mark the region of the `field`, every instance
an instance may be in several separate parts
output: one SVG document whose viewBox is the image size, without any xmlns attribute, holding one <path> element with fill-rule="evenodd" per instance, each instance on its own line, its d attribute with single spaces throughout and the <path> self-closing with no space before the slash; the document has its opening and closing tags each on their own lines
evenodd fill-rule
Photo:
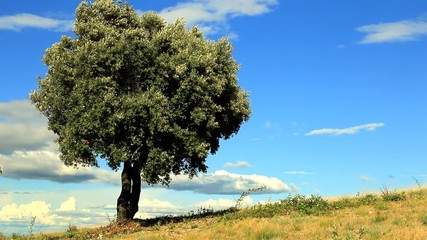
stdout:
<svg viewBox="0 0 427 240">
<path fill-rule="evenodd" d="M 240 210 L 232 209 L 220 212 L 214 212 L 209 209 L 201 209 L 195 213 L 177 217 L 164 217 L 148 220 L 141 220 L 122 225 L 112 222 L 110 225 L 92 229 L 80 229 L 72 225 L 64 233 L 46 234 L 41 234 L 30 236 L 13 236 L 13 239 L 119 239 L 129 240 L 168 239 L 189 239 L 193 240 L 218 239 L 252 239 L 256 240 L 267 239 L 356 239 L 427 239 L 427 189 L 420 189 L 404 191 L 389 191 L 385 186 L 378 195 L 371 194 L 325 200 L 319 196 L 310 196 L 292 195 L 278 202 L 262 205 Z M 6 238 L 0 234 L 0 239 L 12 239 L 12 237 Z"/>
</svg>

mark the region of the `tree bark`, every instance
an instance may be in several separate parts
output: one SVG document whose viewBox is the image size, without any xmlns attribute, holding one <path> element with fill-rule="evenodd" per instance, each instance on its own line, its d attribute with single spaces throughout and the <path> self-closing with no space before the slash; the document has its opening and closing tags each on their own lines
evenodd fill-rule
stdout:
<svg viewBox="0 0 427 240">
<path fill-rule="evenodd" d="M 135 215 L 138 211 L 138 205 L 140 196 L 141 188 L 141 184 L 140 167 L 137 163 L 125 162 L 121 177 L 121 181 L 122 185 L 121 193 L 117 201 L 117 222 L 123 222 L 132 220 Z"/>
</svg>

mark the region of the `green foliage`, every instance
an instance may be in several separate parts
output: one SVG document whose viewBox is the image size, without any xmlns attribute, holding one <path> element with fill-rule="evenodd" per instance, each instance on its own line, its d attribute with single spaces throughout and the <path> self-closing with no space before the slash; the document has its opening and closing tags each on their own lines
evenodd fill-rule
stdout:
<svg viewBox="0 0 427 240">
<path fill-rule="evenodd" d="M 335 240 L 339 239 L 338 226 L 339 225 L 334 224 L 333 226 L 332 235 L 332 239 Z"/>
<path fill-rule="evenodd" d="M 343 197 L 331 203 L 330 204 L 331 209 L 339 210 L 340 209 L 350 208 L 358 206 L 358 202 L 354 198 L 344 197 Z"/>
<path fill-rule="evenodd" d="M 65 236 L 68 238 L 72 238 L 76 236 L 77 234 L 78 229 L 77 228 L 76 226 L 69 224 L 69 225 L 65 232 Z"/>
<path fill-rule="evenodd" d="M 359 235 L 359 239 L 365 239 L 363 238 L 366 234 L 366 232 L 367 232 L 365 227 L 363 227 L 359 228 L 359 232 L 358 230 Z"/>
<path fill-rule="evenodd" d="M 371 194 L 367 194 L 367 195 L 362 196 L 357 199 L 360 206 L 361 205 L 371 205 L 376 203 L 381 200 L 380 199 L 380 198 L 375 195 Z"/>
<path fill-rule="evenodd" d="M 312 195 L 309 197 L 297 194 L 293 196 L 289 195 L 286 199 L 282 200 L 281 201 L 281 205 L 286 209 L 291 211 L 295 211 L 303 214 L 312 215 L 318 215 L 326 213 L 330 208 L 329 203 L 320 196 L 316 195 Z"/>
<path fill-rule="evenodd" d="M 385 216 L 383 216 L 378 213 L 373 220 L 374 223 L 378 223 L 383 222 L 387 220 L 387 217 Z"/>
<path fill-rule="evenodd" d="M 161 226 L 162 226 L 162 222 L 160 219 L 160 222 L 159 220 L 155 226 L 153 226 L 153 230 L 158 231 L 159 231 Z"/>
<path fill-rule="evenodd" d="M 171 181 L 170 174 L 187 174 L 191 177 L 201 171 L 206 172 L 205 157 L 218 151 L 220 139 L 228 139 L 239 130 L 241 123 L 249 119 L 250 112 L 248 95 L 237 83 L 237 73 L 239 66 L 233 58 L 231 42 L 224 38 L 217 41 L 206 40 L 197 28 L 187 30 L 182 20 L 169 25 L 159 16 L 151 12 L 140 17 L 128 3 L 123 4 L 112 0 L 98 0 L 90 3 L 83 1 L 77 9 L 74 29 L 75 37 L 63 36 L 61 40 L 46 50 L 43 60 L 48 68 L 46 76 L 39 79 L 38 91 L 34 91 L 29 95 L 36 108 L 48 118 L 48 127 L 56 134 L 61 154 L 60 158 L 67 165 L 97 166 L 97 156 L 104 158 L 112 169 L 117 169 L 123 161 L 136 162 L 141 166 L 143 180 L 150 184 L 160 183 L 167 184 Z"/>
<path fill-rule="evenodd" d="M 406 197 L 405 192 L 390 191 L 387 187 L 388 186 L 383 186 L 381 189 L 381 193 L 383 200 L 387 202 L 390 201 L 401 201 L 406 200 Z"/>
<path fill-rule="evenodd" d="M 372 205 L 380 201 L 380 198 L 372 194 L 365 194 L 367 195 L 358 196 L 354 198 L 348 197 L 344 197 L 330 203 L 330 205 L 331 209 L 335 209 L 337 210 L 339 209 L 352 208 L 360 206 Z"/>
<path fill-rule="evenodd" d="M 330 209 L 329 203 L 320 196 L 312 195 L 310 197 L 306 197 L 298 194 L 294 196 L 290 195 L 286 198 L 278 202 L 256 205 L 250 208 L 244 209 L 239 211 L 238 212 L 236 208 L 232 208 L 223 216 L 221 220 L 226 221 L 234 219 L 253 218 L 269 218 L 280 215 L 288 215 L 294 213 L 306 215 L 320 215 L 328 213 Z"/>
</svg>

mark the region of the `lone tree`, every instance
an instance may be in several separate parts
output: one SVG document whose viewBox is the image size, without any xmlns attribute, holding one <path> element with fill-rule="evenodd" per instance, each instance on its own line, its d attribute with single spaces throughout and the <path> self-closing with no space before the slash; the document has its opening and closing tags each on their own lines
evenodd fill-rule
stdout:
<svg viewBox="0 0 427 240">
<path fill-rule="evenodd" d="M 113 0 L 99 0 L 91 2 L 84 1 L 76 8 L 76 21 L 74 27 L 74 37 L 63 36 L 61 40 L 46 50 L 43 60 L 48 68 L 45 78 L 39 78 L 38 89 L 30 94 L 30 98 L 37 109 L 47 117 L 49 129 L 56 134 L 60 152 L 60 159 L 68 166 L 98 166 L 98 159 L 104 159 L 112 170 L 122 169 L 121 182 L 121 193 L 117 201 L 117 220 L 124 221 L 132 219 L 137 212 L 142 181 L 151 184 L 170 184 L 172 174 L 186 174 L 191 178 L 199 172 L 207 172 L 205 161 L 209 153 L 213 154 L 218 150 L 220 139 L 228 139 L 238 131 L 242 122 L 247 121 L 251 112 L 247 93 L 238 86 L 236 73 L 239 67 L 232 55 L 232 47 L 229 41 L 223 38 L 217 41 L 206 40 L 197 28 L 186 29 L 183 20 L 169 25 L 153 12 L 139 16 L 129 4 Z"/>
</svg>

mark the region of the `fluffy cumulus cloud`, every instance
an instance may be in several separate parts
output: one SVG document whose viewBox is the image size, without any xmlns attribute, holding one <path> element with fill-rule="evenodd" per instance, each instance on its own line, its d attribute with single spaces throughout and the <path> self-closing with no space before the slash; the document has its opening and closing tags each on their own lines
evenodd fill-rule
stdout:
<svg viewBox="0 0 427 240">
<path fill-rule="evenodd" d="M 363 39 L 358 43 L 362 44 L 368 44 L 390 42 L 400 42 L 411 41 L 416 40 L 425 35 L 427 35 L 427 21 L 423 20 L 405 20 L 403 21 L 393 22 L 373 24 L 369 25 L 361 26 L 355 29 L 358 31 L 366 34 Z"/>
<path fill-rule="evenodd" d="M 203 174 L 196 177 L 189 181 L 186 176 L 181 175 L 173 177 L 173 180 L 169 187 L 170 189 L 179 190 L 190 190 L 197 193 L 210 194 L 240 194 L 246 190 L 259 188 L 264 186 L 267 188 L 262 191 L 258 191 L 253 194 L 279 193 L 297 191 L 297 187 L 292 184 L 286 184 L 277 178 L 264 176 L 255 174 L 247 175 L 231 173 L 224 170 L 219 170 L 209 174 Z"/>
<path fill-rule="evenodd" d="M 352 127 L 339 129 L 335 128 L 336 129 L 330 128 L 325 128 L 321 129 L 313 130 L 306 134 L 305 133 L 306 136 L 321 135 L 338 135 L 351 134 L 355 134 L 363 130 L 370 131 L 374 131 L 378 128 L 384 126 L 384 123 L 370 123 L 368 124 L 360 125 Z"/>
<path fill-rule="evenodd" d="M 69 199 L 61 203 L 60 207 L 56 210 L 62 212 L 67 212 L 76 211 L 76 199 L 74 197 L 70 197 Z"/>
<path fill-rule="evenodd" d="M 61 203 L 58 209 L 54 210 L 52 206 L 54 204 L 45 201 L 35 200 L 20 204 L 12 203 L 6 204 L 0 208 L 0 226 L 4 226 L 5 228 L 0 229 L 4 234 L 11 234 L 12 232 L 23 233 L 28 232 L 28 225 L 33 218 L 35 221 L 34 226 L 42 231 L 57 231 L 64 230 L 69 224 L 81 226 L 88 225 L 95 225 L 106 224 L 107 222 L 105 211 L 103 212 L 91 212 L 90 210 L 84 209 L 80 211 L 76 209 L 76 200 L 74 197 L 70 197 L 69 199 Z M 28 198 L 34 198 L 34 195 L 29 194 Z"/>
<path fill-rule="evenodd" d="M 14 203 L 3 206 L 0 211 L 0 221 L 4 221 L 6 222 L 11 221 L 15 221 L 28 220 L 34 217 L 41 223 L 47 225 L 52 225 L 55 223 L 55 219 L 59 216 L 51 213 L 51 205 L 43 201 L 32 201 L 31 203 L 18 205 Z"/>
<path fill-rule="evenodd" d="M 234 163 L 229 162 L 225 163 L 224 167 L 227 168 L 244 168 L 252 166 L 247 162 L 245 161 L 236 161 L 238 162 Z"/>
<path fill-rule="evenodd" d="M 278 0 L 236 0 L 232 1 L 224 0 L 194 0 L 189 2 L 179 3 L 172 7 L 166 8 L 159 12 L 160 15 L 165 18 L 166 21 L 173 22 L 178 19 L 184 19 L 188 25 L 198 25 L 201 30 L 208 34 L 215 34 L 221 29 L 227 29 L 228 27 L 227 20 L 240 16 L 254 16 L 264 14 L 270 11 L 274 6 L 278 4 Z"/>
<path fill-rule="evenodd" d="M 44 17 L 36 15 L 25 13 L 4 16 L 0 16 L 0 30 L 8 30 L 19 31 L 25 28 L 35 28 L 48 29 L 56 31 L 71 31 L 74 21 L 70 20 L 62 20 Z"/>
</svg>

